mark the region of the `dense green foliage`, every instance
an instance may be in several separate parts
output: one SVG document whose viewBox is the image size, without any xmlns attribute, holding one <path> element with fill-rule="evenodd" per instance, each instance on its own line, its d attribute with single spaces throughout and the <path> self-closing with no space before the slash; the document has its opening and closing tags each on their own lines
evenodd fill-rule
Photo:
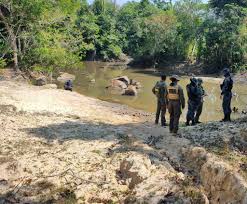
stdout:
<svg viewBox="0 0 247 204">
<path fill-rule="evenodd" d="M 16 69 L 44 69 L 48 71 L 64 67 L 71 67 L 84 60 L 107 60 L 118 59 L 124 53 L 134 58 L 136 62 L 147 65 L 154 65 L 172 61 L 185 60 L 191 62 L 202 62 L 205 66 L 213 67 L 216 72 L 226 66 L 230 66 L 235 70 L 246 69 L 247 53 L 247 0 L 210 0 L 208 4 L 203 3 L 199 0 L 181 0 L 177 2 L 156 0 L 142 0 L 138 2 L 129 2 L 120 7 L 107 0 L 95 0 L 93 4 L 89 5 L 86 0 L 0 0 L 0 65 L 13 64 Z"/>
</svg>

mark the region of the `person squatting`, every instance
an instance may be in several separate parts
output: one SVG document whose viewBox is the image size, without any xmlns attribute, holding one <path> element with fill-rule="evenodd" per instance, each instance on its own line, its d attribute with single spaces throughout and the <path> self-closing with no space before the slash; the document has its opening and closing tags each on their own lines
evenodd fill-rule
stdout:
<svg viewBox="0 0 247 204">
<path fill-rule="evenodd" d="M 182 111 L 185 107 L 185 99 L 183 89 L 179 84 L 180 78 L 176 75 L 171 76 L 170 79 L 171 83 L 167 84 L 166 79 L 166 75 L 162 74 L 159 82 L 158 80 L 152 90 L 155 95 L 157 99 L 157 107 L 156 111 L 155 124 L 159 124 L 159 118 L 163 127 L 167 126 L 165 115 L 167 108 L 170 115 L 169 128 L 171 133 L 177 134 L 179 126 L 179 121 Z M 200 123 L 200 117 L 202 113 L 203 109 L 204 97 L 207 95 L 203 87 L 203 80 L 200 78 L 190 77 L 190 82 L 186 87 L 188 98 L 188 110 L 186 116 L 186 126 L 195 125 Z M 224 118 L 220 121 L 224 122 L 231 121 L 231 104 L 232 94 L 233 82 L 230 71 L 227 67 L 223 71 L 224 79 L 223 83 L 220 85 L 222 102 L 222 107 L 224 114 Z"/>
</svg>

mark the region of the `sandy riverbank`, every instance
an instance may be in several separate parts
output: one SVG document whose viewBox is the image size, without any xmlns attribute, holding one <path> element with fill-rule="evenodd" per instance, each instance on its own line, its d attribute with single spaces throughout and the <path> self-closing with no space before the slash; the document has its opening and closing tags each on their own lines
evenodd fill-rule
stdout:
<svg viewBox="0 0 247 204">
<path fill-rule="evenodd" d="M 0 81 L 0 122 L 1 126 L 0 139 L 0 203 L 146 203 L 207 203 L 209 199 L 213 203 L 243 203 L 247 200 L 246 169 L 246 142 L 246 122 L 237 121 L 230 124 L 211 123 L 211 129 L 203 125 L 198 126 L 195 130 L 188 128 L 181 128 L 181 133 L 179 137 L 170 135 L 167 128 L 162 128 L 152 124 L 152 115 L 122 105 L 110 103 L 87 97 L 74 92 L 37 87 L 10 80 L 8 81 Z M 213 142 L 209 143 L 213 139 L 219 141 L 226 141 L 223 146 L 214 146 Z M 201 144 L 196 138 L 204 136 L 205 142 Z M 228 158 L 233 154 L 236 162 Z M 211 136 L 207 138 L 209 131 Z"/>
</svg>

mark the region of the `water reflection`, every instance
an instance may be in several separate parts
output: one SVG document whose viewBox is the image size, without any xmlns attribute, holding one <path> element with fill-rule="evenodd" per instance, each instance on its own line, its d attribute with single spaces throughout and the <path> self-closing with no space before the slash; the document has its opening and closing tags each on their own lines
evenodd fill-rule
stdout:
<svg viewBox="0 0 247 204">
<path fill-rule="evenodd" d="M 156 107 L 156 99 L 151 90 L 154 85 L 159 78 L 159 74 L 151 70 L 131 69 L 124 69 L 120 66 L 113 66 L 112 64 L 100 62 L 85 62 L 83 69 L 73 70 L 66 71 L 76 75 L 76 79 L 74 83 L 74 89 L 78 92 L 88 96 L 112 102 L 115 102 L 128 105 L 134 108 L 140 109 L 151 112 L 155 112 Z M 208 95 L 205 99 L 203 112 L 201 118 L 202 121 L 220 120 L 222 116 L 220 93 L 220 81 L 216 80 L 209 80 L 204 81 L 204 88 Z M 124 96 L 115 94 L 104 88 L 109 85 L 109 82 L 112 78 L 123 75 L 126 75 L 130 78 L 139 81 L 143 86 L 141 90 L 139 91 L 138 96 Z M 233 97 L 233 101 L 232 106 L 234 106 L 241 110 L 246 108 L 247 98 L 246 92 L 247 86 L 235 85 L 232 91 L 237 95 Z M 185 95 L 187 101 L 187 96 L 185 88 L 189 81 L 189 77 L 183 76 L 181 79 L 180 84 L 184 89 Z M 183 118 L 185 121 L 185 115 L 187 111 L 187 106 L 183 113 Z M 165 72 L 170 73 L 170 70 L 164 70 Z M 238 114 L 234 114 L 233 117 L 238 117 Z"/>
</svg>

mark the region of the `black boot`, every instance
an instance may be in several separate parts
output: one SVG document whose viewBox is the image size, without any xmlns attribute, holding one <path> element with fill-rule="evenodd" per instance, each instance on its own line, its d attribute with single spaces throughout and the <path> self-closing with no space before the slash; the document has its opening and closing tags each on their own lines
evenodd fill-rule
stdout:
<svg viewBox="0 0 247 204">
<path fill-rule="evenodd" d="M 187 120 L 185 124 L 187 126 L 191 125 L 190 124 L 189 120 Z"/>
<path fill-rule="evenodd" d="M 230 115 L 232 114 L 227 114 L 226 117 L 226 121 L 231 122 L 231 118 Z"/>
<path fill-rule="evenodd" d="M 220 122 L 226 122 L 227 116 L 227 114 L 225 114 L 224 117 Z"/>
<path fill-rule="evenodd" d="M 196 124 L 195 120 L 192 120 L 192 125 L 191 123 L 192 126 L 196 125 Z"/>
</svg>

